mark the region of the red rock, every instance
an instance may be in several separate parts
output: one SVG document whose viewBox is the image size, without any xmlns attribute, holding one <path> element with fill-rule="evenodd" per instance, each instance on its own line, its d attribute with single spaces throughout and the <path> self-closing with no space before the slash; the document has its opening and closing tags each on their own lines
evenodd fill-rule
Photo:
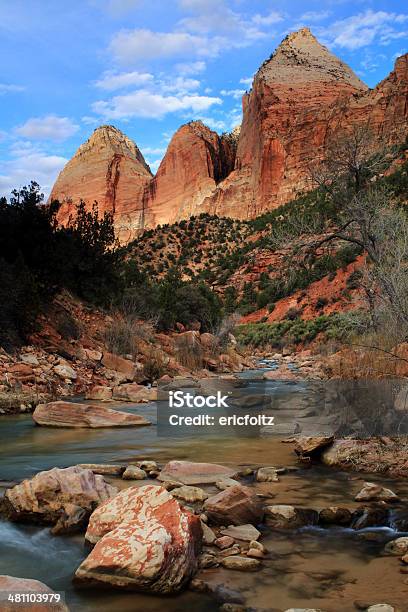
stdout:
<svg viewBox="0 0 408 612">
<path fill-rule="evenodd" d="M 107 369 L 115 371 L 125 375 L 128 380 L 133 380 L 136 372 L 135 364 L 129 360 L 114 354 L 108 352 L 104 352 L 102 359 L 102 363 Z"/>
<path fill-rule="evenodd" d="M 204 505 L 205 512 L 211 520 L 217 524 L 226 525 L 240 525 L 248 523 L 256 525 L 261 522 L 263 515 L 263 510 L 260 501 L 250 488 L 239 486 L 232 486 L 207 499 Z"/>
<path fill-rule="evenodd" d="M 190 485 L 210 483 L 214 483 L 224 477 L 230 477 L 236 474 L 236 470 L 220 465 L 208 463 L 200 463 L 184 461 L 171 461 L 164 466 L 159 476 L 159 480 L 164 481 L 177 481 L 183 484 Z"/>
<path fill-rule="evenodd" d="M 49 201 L 56 199 L 62 203 L 57 219 L 64 225 L 68 223 L 69 216 L 75 213 L 75 206 L 82 200 L 86 203 L 87 209 L 91 209 L 94 202 L 98 202 L 98 210 L 101 215 L 106 212 L 113 213 L 116 234 L 121 242 L 127 242 L 135 237 L 138 231 L 144 224 L 144 191 L 152 176 L 150 170 L 136 145 L 119 130 L 112 126 L 104 126 L 97 128 L 87 142 L 81 146 L 59 175 L 50 195 Z"/>
<path fill-rule="evenodd" d="M 81 197 L 90 205 L 95 199 L 103 203 L 101 209 L 113 212 L 118 236 L 123 243 L 133 237 L 139 229 L 172 222 L 205 212 L 241 219 L 251 218 L 290 201 L 300 192 L 311 189 L 310 171 L 325 158 L 329 146 L 357 126 L 369 126 L 380 149 L 386 144 L 399 144 L 405 141 L 408 121 L 408 54 L 398 58 L 391 74 L 372 90 L 368 89 L 345 63 L 320 44 L 306 27 L 288 35 L 269 59 L 263 63 L 255 76 L 251 91 L 243 96 L 243 120 L 240 132 L 221 137 L 197 120 L 180 127 L 173 137 L 156 175 L 152 178 L 137 147 L 115 128 L 103 126 L 80 149 L 62 172 L 52 192 L 52 197 L 58 197 L 65 202 L 58 217 L 65 223 L 73 209 L 70 199 L 75 203 Z"/>
<path fill-rule="evenodd" d="M 146 403 L 157 399 L 157 388 L 149 388 L 145 386 L 134 383 L 130 383 L 128 384 L 123 384 L 118 386 L 113 389 L 113 399 L 120 401 L 130 402 L 137 403 Z"/>
<path fill-rule="evenodd" d="M 180 127 L 173 137 L 156 175 L 149 185 L 148 194 L 146 201 L 148 212 L 148 223 L 152 226 L 187 218 L 199 212 L 201 203 L 206 196 L 210 196 L 219 182 L 223 180 L 233 168 L 235 159 L 235 146 L 231 139 L 221 137 L 206 126 L 200 121 L 193 121 Z"/>
<path fill-rule="evenodd" d="M 55 592 L 42 582 L 36 580 L 14 577 L 6 575 L 0 575 L 0 591 L 3 595 L 1 603 L 1 612 L 29 612 L 69 612 L 67 606 L 62 602 L 32 603 L 15 603 L 4 601 L 4 594 L 52 594 Z"/>
<path fill-rule="evenodd" d="M 315 437 L 301 437 L 296 439 L 296 444 L 294 449 L 297 454 L 302 456 L 306 456 L 313 455 L 319 452 L 323 449 L 330 445 L 334 441 L 334 436 L 319 436 Z"/>
<path fill-rule="evenodd" d="M 86 393 L 85 398 L 87 399 L 103 401 L 108 401 L 112 399 L 112 389 L 109 387 L 98 385 L 93 387 Z"/>
<path fill-rule="evenodd" d="M 181 509 L 177 501 L 162 487 L 148 485 L 141 487 L 132 487 L 124 490 L 107 503 L 100 506 L 92 515 L 86 535 L 88 541 L 96 544 L 92 551 L 79 567 L 75 575 L 79 580 L 156 593 L 171 593 L 179 591 L 196 571 L 197 559 L 201 547 L 202 531 L 199 517 Z"/>
<path fill-rule="evenodd" d="M 123 427 L 128 427 L 150 425 L 151 423 L 141 416 L 114 410 L 101 406 L 82 404 L 71 402 L 57 401 L 46 404 L 39 404 L 36 408 L 33 414 L 33 418 L 37 425 L 53 427 L 88 428 Z"/>
<path fill-rule="evenodd" d="M 57 525 L 60 531 L 68 525 L 71 530 L 76 527 L 85 526 L 87 519 L 96 506 L 114 496 L 117 492 L 116 488 L 106 483 L 102 476 L 95 475 L 91 470 L 75 466 L 63 469 L 55 468 L 41 472 L 6 491 L 4 498 L 4 509 L 6 514 L 11 520 L 18 521 Z"/>
</svg>

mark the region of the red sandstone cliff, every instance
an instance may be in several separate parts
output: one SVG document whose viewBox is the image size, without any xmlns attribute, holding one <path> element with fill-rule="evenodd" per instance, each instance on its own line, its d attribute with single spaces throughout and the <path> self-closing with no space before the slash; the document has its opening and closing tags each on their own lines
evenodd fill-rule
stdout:
<svg viewBox="0 0 408 612">
<path fill-rule="evenodd" d="M 194 121 L 180 127 L 171 140 L 166 153 L 153 180 L 149 184 L 145 201 L 149 224 L 154 225 L 166 223 L 188 218 L 199 211 L 203 200 L 212 194 L 219 183 L 228 176 L 234 168 L 236 145 L 232 136 L 220 136 L 215 132 L 211 130 L 200 121 Z"/>
<path fill-rule="evenodd" d="M 100 214 L 111 211 L 114 216 L 116 233 L 121 242 L 128 242 L 145 224 L 144 218 L 143 197 L 145 187 L 153 176 L 137 146 L 119 130 L 110 125 L 97 128 L 88 140 L 77 151 L 61 172 L 51 192 L 50 199 L 58 199 L 62 205 L 57 219 L 64 225 L 68 220 L 69 216 L 75 212 L 75 206 L 82 199 L 90 209 L 96 200 Z"/>
<path fill-rule="evenodd" d="M 363 125 L 372 130 L 380 146 L 404 142 L 408 131 L 408 54 L 396 60 L 395 70 L 373 90 L 369 90 L 350 68 L 321 45 L 306 27 L 287 36 L 275 52 L 261 67 L 255 76 L 252 89 L 243 99 L 243 121 L 240 133 L 220 136 L 198 121 L 183 125 L 173 137 L 157 173 L 153 179 L 136 145 L 113 127 L 100 127 L 62 171 L 53 189 L 52 196 L 65 201 L 59 218 L 65 223 L 73 203 L 81 198 L 88 203 L 98 200 L 100 209 L 113 211 L 118 235 L 122 243 L 134 237 L 140 228 L 171 222 L 204 212 L 243 219 L 254 217 L 293 199 L 298 193 L 311 188 L 310 171 L 324 157 L 327 146 L 356 125 Z"/>
</svg>

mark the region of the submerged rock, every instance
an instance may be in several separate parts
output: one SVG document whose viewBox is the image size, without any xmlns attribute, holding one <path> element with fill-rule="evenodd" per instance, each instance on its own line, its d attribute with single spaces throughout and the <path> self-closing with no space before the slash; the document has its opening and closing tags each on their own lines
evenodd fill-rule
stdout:
<svg viewBox="0 0 408 612">
<path fill-rule="evenodd" d="M 261 467 L 263 468 L 259 468 L 257 472 L 256 479 L 259 482 L 278 482 L 279 480 L 277 469 L 274 467 Z"/>
<path fill-rule="evenodd" d="M 236 470 L 220 465 L 209 463 L 200 463 L 185 461 L 171 461 L 164 466 L 159 476 L 159 480 L 164 481 L 169 481 L 174 480 L 186 485 L 207 484 L 214 483 L 224 477 L 232 477 L 236 472 Z"/>
<path fill-rule="evenodd" d="M 204 505 L 205 511 L 211 521 L 217 524 L 223 525 L 227 524 L 237 525 L 241 525 L 246 523 L 257 524 L 261 522 L 263 515 L 263 510 L 260 501 L 250 488 L 239 486 L 230 487 L 207 499 Z"/>
<path fill-rule="evenodd" d="M 49 427 L 78 428 L 129 427 L 151 425 L 150 421 L 141 416 L 114 410 L 103 406 L 92 405 L 61 401 L 56 401 L 45 404 L 39 404 L 33 414 L 33 418 L 36 424 Z"/>
<path fill-rule="evenodd" d="M 241 571 L 255 571 L 259 569 L 261 565 L 260 561 L 258 559 L 239 556 L 234 555 L 226 557 L 221 561 L 222 566 L 228 569 L 236 570 Z"/>
<path fill-rule="evenodd" d="M 141 487 L 133 487 L 123 490 L 115 497 L 99 507 L 92 515 L 86 534 L 86 540 L 96 545 L 89 556 L 82 562 L 75 575 L 78 580 L 155 593 L 169 594 L 179 591 L 196 571 L 202 536 L 200 518 L 182 509 L 177 501 L 162 487 L 148 485 Z"/>
<path fill-rule="evenodd" d="M 39 581 L 31 579 L 21 578 L 5 575 L 0 575 L 0 593 L 4 594 L 54 594 L 53 590 L 43 583 Z M 67 606 L 62 602 L 26 603 L 14 603 L 6 601 L 2 598 L 0 606 L 2 612 L 69 612 Z"/>
<path fill-rule="evenodd" d="M 55 468 L 48 471 L 44 471 L 6 491 L 3 504 L 6 515 L 12 520 L 19 522 L 29 522 L 54 525 L 54 533 L 59 533 L 75 531 L 85 527 L 90 515 L 97 506 L 116 495 L 118 489 L 106 483 L 102 476 L 96 475 L 90 470 L 75 466 L 63 469 Z"/>
<path fill-rule="evenodd" d="M 78 468 L 79 467 L 83 469 L 88 469 L 96 474 L 114 476 L 121 476 L 125 470 L 126 466 L 118 464 L 78 464 Z"/>
</svg>

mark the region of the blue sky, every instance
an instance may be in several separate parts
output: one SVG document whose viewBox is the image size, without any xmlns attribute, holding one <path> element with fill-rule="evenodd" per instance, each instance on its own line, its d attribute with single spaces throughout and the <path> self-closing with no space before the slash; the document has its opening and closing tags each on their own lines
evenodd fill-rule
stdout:
<svg viewBox="0 0 408 612">
<path fill-rule="evenodd" d="M 405 0 L 190 0 L 1 0 L 0 5 L 0 126 L 0 195 L 33 179 L 38 181 L 47 194 L 60 169 L 99 124 L 112 123 L 136 141 L 155 172 L 171 136 L 180 125 L 192 119 L 200 119 L 219 132 L 228 131 L 240 122 L 242 93 L 250 87 L 252 76 L 288 32 L 307 24 L 319 39 L 350 65 L 369 86 L 373 86 L 391 71 L 396 57 L 408 51 L 408 6 Z"/>
</svg>

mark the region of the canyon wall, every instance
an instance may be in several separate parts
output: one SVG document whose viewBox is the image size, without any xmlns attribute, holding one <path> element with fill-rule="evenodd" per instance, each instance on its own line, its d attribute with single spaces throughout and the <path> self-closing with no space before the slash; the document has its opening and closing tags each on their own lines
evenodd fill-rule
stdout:
<svg viewBox="0 0 408 612">
<path fill-rule="evenodd" d="M 90 207 L 96 199 L 101 211 L 109 210 L 113 213 L 118 237 L 123 243 L 133 239 L 141 229 L 175 221 L 205 212 L 242 219 L 252 218 L 289 201 L 312 186 L 311 171 L 324 158 L 327 151 L 341 136 L 359 126 L 372 133 L 378 148 L 405 141 L 408 131 L 408 54 L 398 58 L 392 73 L 371 91 L 349 67 L 320 44 L 306 27 L 288 35 L 268 60 L 263 63 L 254 78 L 252 90 L 243 96 L 243 120 L 241 128 L 221 137 L 197 120 L 180 127 L 173 137 L 156 175 L 152 176 L 137 146 L 118 130 L 110 126 L 99 127 L 62 171 L 50 195 L 63 203 L 59 217 L 61 223 L 66 223 L 75 202 L 82 198 Z"/>
</svg>

